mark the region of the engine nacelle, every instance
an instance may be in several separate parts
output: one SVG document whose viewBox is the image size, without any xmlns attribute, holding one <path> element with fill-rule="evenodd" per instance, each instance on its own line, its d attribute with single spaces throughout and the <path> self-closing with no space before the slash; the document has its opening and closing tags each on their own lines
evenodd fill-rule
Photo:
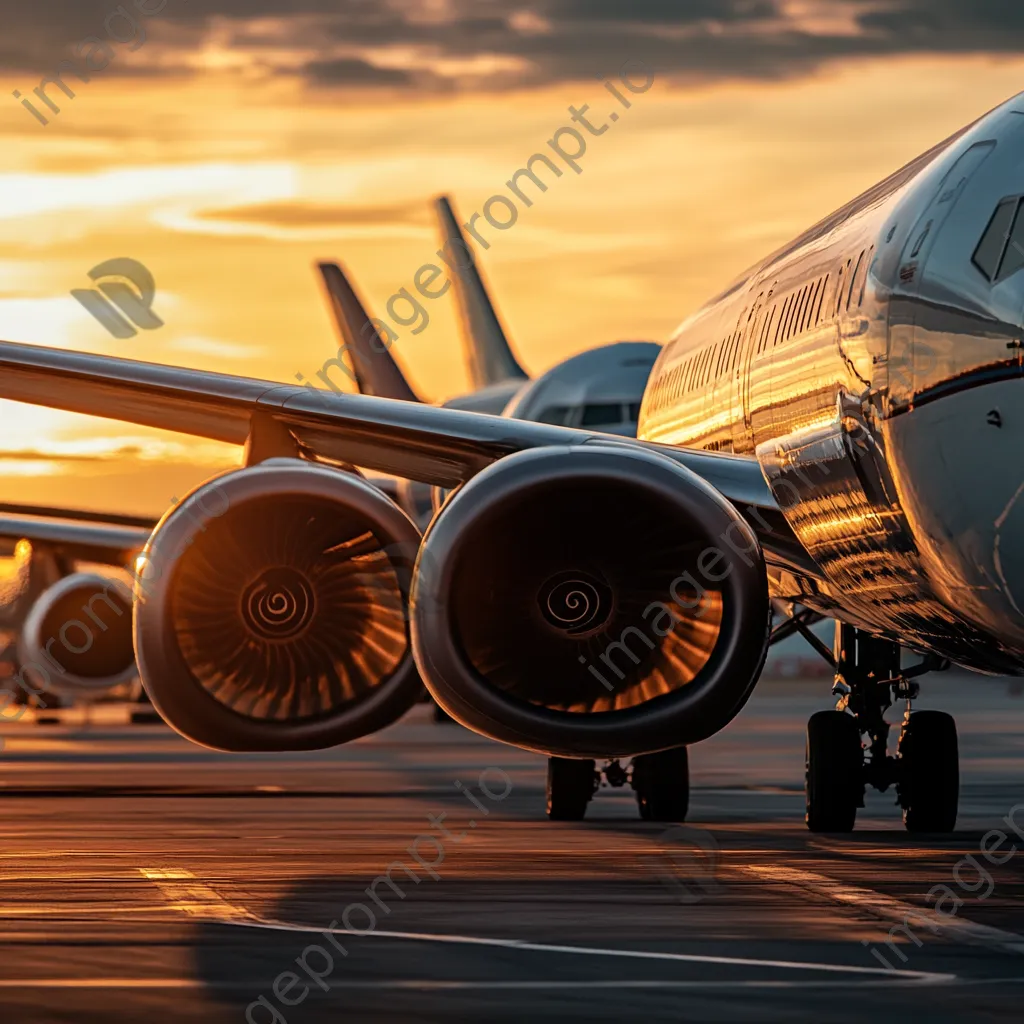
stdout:
<svg viewBox="0 0 1024 1024">
<path fill-rule="evenodd" d="M 485 736 L 559 757 L 626 757 L 696 742 L 722 729 L 742 708 L 759 676 L 767 648 L 770 610 L 765 566 L 756 535 L 732 505 L 704 480 L 665 456 L 628 447 L 586 446 L 525 451 L 493 463 L 452 496 L 427 532 L 417 564 L 412 597 L 412 641 L 423 679 L 440 706 L 464 724 Z"/>
<path fill-rule="evenodd" d="M 156 708 L 174 728 L 193 741 L 215 748 L 235 751 L 313 749 L 343 743 L 391 724 L 413 704 L 421 691 L 408 637 L 408 586 L 421 535 L 410 519 L 373 485 L 354 475 L 289 459 L 275 459 L 208 481 L 162 519 L 142 555 L 136 590 L 135 644 L 142 680 Z"/>
<path fill-rule="evenodd" d="M 64 577 L 45 590 L 34 603 L 26 617 L 18 638 L 17 647 L 19 663 L 34 685 L 66 697 L 91 700 L 134 680 L 137 674 L 132 639 L 132 590 L 125 582 L 93 573 L 74 573 Z"/>
</svg>

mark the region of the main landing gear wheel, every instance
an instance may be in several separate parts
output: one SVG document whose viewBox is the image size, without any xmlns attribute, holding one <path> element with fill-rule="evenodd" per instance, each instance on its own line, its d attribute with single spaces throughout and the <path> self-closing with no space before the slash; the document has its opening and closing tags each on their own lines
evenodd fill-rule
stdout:
<svg viewBox="0 0 1024 1024">
<path fill-rule="evenodd" d="M 638 756 L 633 759 L 631 784 L 635 791 L 641 818 L 645 820 L 665 822 L 683 822 L 687 816 L 689 799 L 688 749 L 684 746 L 652 754 Z"/>
<path fill-rule="evenodd" d="M 580 760 L 550 757 L 548 763 L 546 792 L 547 814 L 549 819 L 557 821 L 578 821 L 584 818 L 587 807 L 597 788 L 598 778 L 593 760 Z"/>
<path fill-rule="evenodd" d="M 907 715 L 899 741 L 899 779 L 897 786 L 905 826 L 908 831 L 920 833 L 951 833 L 956 825 L 959 791 L 959 765 L 957 732 L 953 717 L 940 711 L 920 711 Z"/>
<path fill-rule="evenodd" d="M 840 711 L 822 711 L 812 716 L 808 722 L 806 750 L 806 823 L 812 832 L 851 832 L 854 827 L 857 810 L 863 801 L 863 751 L 857 721 L 853 716 Z"/>
</svg>

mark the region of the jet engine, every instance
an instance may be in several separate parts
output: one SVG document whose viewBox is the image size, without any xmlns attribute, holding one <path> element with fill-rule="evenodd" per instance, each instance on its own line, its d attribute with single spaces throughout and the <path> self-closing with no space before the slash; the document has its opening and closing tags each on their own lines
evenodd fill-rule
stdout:
<svg viewBox="0 0 1024 1024">
<path fill-rule="evenodd" d="M 18 660 L 23 669 L 39 675 L 45 689 L 69 698 L 86 699 L 102 696 L 116 687 L 131 682 L 137 674 L 132 639 L 131 589 L 127 584 L 113 578 L 91 573 L 72 573 L 49 587 L 37 598 L 25 619 L 17 643 Z"/>
<path fill-rule="evenodd" d="M 415 702 L 421 690 L 408 640 L 408 588 L 420 534 L 408 517 L 378 489 L 356 475 L 291 459 L 273 459 L 208 481 L 163 518 L 138 562 L 136 589 L 135 644 L 141 677 L 155 707 L 176 730 L 196 742 L 219 749 L 241 751 L 321 748 L 342 743 L 391 724 Z"/>
<path fill-rule="evenodd" d="M 437 702 L 463 724 L 486 736 L 551 755 L 584 758 L 632 756 L 696 742 L 722 729 L 744 705 L 761 671 L 767 647 L 770 610 L 763 553 L 750 526 L 721 494 L 692 472 L 660 454 L 610 444 L 524 451 L 495 462 L 452 495 L 426 534 L 417 563 L 412 594 L 412 637 L 421 675 Z"/>
</svg>

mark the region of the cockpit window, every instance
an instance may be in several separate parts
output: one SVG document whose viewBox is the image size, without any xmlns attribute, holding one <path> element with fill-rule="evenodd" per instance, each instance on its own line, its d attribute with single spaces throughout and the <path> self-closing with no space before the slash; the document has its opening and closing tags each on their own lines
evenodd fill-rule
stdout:
<svg viewBox="0 0 1024 1024">
<path fill-rule="evenodd" d="M 565 406 L 548 406 L 537 417 L 537 422 L 558 425 L 567 425 L 568 420 L 571 412 L 571 407 Z"/>
<path fill-rule="evenodd" d="M 640 403 L 633 403 L 629 405 L 629 422 L 639 422 L 641 405 Z"/>
<path fill-rule="evenodd" d="M 609 403 L 605 404 L 588 404 L 583 407 L 580 425 L 586 427 L 592 427 L 612 425 L 616 425 L 623 422 L 623 412 L 622 405 L 618 403 Z"/>
<path fill-rule="evenodd" d="M 997 275 L 997 280 L 1005 279 L 1024 267 L 1024 206 L 1019 206 L 1004 256 Z"/>
<path fill-rule="evenodd" d="M 1024 247 L 1024 224 L 1013 226 L 1019 203 L 1018 198 L 1001 201 L 973 255 L 973 263 L 992 282 L 1007 276 L 1024 265 L 1024 254 L 1016 250 Z M 1016 252 L 1016 259 L 1009 258 Z"/>
</svg>

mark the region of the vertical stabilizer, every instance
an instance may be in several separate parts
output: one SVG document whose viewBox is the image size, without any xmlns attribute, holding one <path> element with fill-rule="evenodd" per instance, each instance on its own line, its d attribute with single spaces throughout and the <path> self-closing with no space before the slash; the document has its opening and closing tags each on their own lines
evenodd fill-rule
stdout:
<svg viewBox="0 0 1024 1024">
<path fill-rule="evenodd" d="M 318 267 L 324 282 L 332 314 L 350 360 L 360 392 L 367 395 L 416 402 L 422 401 L 416 394 L 372 325 L 363 304 L 340 266 L 334 263 L 320 262 Z"/>
<path fill-rule="evenodd" d="M 439 225 L 441 241 L 451 272 L 461 334 L 472 384 L 476 390 L 511 380 L 526 380 L 530 377 L 521 367 L 511 349 L 505 333 L 476 263 L 473 251 L 463 236 L 449 199 L 441 195 L 434 203 Z"/>
</svg>

